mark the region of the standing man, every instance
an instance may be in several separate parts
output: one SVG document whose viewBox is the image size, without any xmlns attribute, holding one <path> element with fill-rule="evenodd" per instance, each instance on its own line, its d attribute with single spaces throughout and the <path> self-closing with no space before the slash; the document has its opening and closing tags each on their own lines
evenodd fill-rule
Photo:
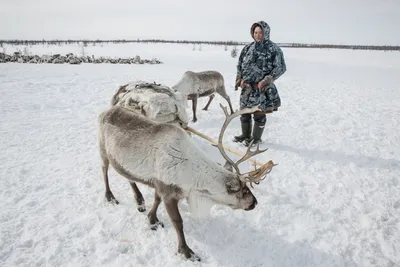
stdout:
<svg viewBox="0 0 400 267">
<path fill-rule="evenodd" d="M 276 44 L 270 40 L 270 28 L 268 24 L 262 20 L 253 24 L 250 31 L 254 41 L 246 45 L 242 50 L 238 62 L 235 89 L 242 88 L 240 99 L 240 109 L 258 106 L 263 110 L 253 113 L 254 126 L 252 133 L 252 121 L 251 114 L 244 114 L 240 117 L 241 121 L 242 134 L 234 137 L 234 142 L 244 142 L 244 146 L 248 146 L 253 139 L 253 146 L 261 142 L 261 138 L 266 124 L 266 113 L 271 113 L 278 110 L 281 104 L 279 94 L 274 83 L 286 70 L 286 66 L 282 50 Z"/>
</svg>

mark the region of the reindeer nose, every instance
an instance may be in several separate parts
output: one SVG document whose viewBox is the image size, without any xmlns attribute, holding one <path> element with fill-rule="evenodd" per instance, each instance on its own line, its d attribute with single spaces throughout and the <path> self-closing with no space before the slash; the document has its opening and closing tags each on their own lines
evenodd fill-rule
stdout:
<svg viewBox="0 0 400 267">
<path fill-rule="evenodd" d="M 247 208 L 244 210 L 248 211 L 253 210 L 258 203 L 256 198 L 254 197 L 253 196 L 253 201 L 251 205 Z"/>
<path fill-rule="evenodd" d="M 256 198 L 254 196 L 253 206 L 252 204 L 254 210 L 255 207 L 258 203 Z"/>
</svg>

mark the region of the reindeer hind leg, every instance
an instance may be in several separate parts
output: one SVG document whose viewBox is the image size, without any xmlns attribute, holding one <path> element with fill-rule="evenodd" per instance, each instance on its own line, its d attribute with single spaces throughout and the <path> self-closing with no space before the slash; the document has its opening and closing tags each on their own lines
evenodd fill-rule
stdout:
<svg viewBox="0 0 400 267">
<path fill-rule="evenodd" d="M 217 93 L 223 97 L 228 103 L 230 108 L 231 114 L 233 114 L 234 113 L 230 99 L 229 95 L 227 94 L 224 85 L 223 87 L 219 87 L 217 91 Z"/>
</svg>

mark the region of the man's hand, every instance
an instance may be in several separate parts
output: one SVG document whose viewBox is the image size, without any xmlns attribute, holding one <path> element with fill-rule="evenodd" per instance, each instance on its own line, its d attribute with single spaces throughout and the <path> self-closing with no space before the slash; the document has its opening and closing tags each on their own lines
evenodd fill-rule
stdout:
<svg viewBox="0 0 400 267">
<path fill-rule="evenodd" d="M 264 85 L 263 81 L 259 81 L 261 82 L 258 82 L 257 86 L 258 86 L 259 91 L 262 91 L 264 86 Z"/>
<path fill-rule="evenodd" d="M 258 83 L 258 88 L 260 92 L 265 92 L 268 87 L 273 81 L 273 77 L 270 75 L 266 75 L 264 79 L 259 82 Z"/>
<path fill-rule="evenodd" d="M 241 80 L 242 82 L 240 75 L 238 74 L 236 75 L 235 86 L 235 91 L 238 90 L 238 87 L 241 87 Z"/>
<path fill-rule="evenodd" d="M 244 81 L 245 80 L 241 80 L 240 86 L 243 90 L 245 85 Z"/>
</svg>

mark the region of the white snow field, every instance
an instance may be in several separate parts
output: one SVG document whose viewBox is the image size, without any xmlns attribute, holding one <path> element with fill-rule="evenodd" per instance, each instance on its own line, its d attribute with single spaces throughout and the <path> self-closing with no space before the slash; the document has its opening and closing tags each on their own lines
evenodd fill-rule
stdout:
<svg viewBox="0 0 400 267">
<path fill-rule="evenodd" d="M 87 64 L 78 65 L 28 64 L 9 63 L 0 65 L 0 182 L 0 266 L 163 266 L 317 266 L 321 267 L 338 266 L 400 266 L 400 54 L 395 52 L 303 49 L 284 49 L 288 71 L 276 82 L 283 104 L 278 112 L 269 115 L 261 147 L 270 149 L 256 158 L 261 161 L 273 160 L 277 165 L 263 182 L 255 186 L 253 191 L 259 203 L 253 211 L 232 210 L 228 207 L 214 206 L 207 218 L 198 218 L 189 213 L 186 201 L 179 203 L 188 244 L 203 260 L 195 263 L 177 256 L 177 235 L 162 204 L 157 214 L 166 227 L 152 232 L 145 213 L 138 213 L 129 183 L 114 171 L 110 171 L 110 187 L 120 204 L 106 204 L 97 143 L 97 116 L 109 106 L 111 97 L 118 86 L 136 79 L 153 81 L 173 86 L 186 70 L 200 71 L 213 69 L 222 72 L 233 106 L 237 110 L 240 92 L 234 90 L 237 58 L 230 57 L 230 47 L 204 45 L 193 50 L 193 45 L 167 44 L 105 44 L 83 48 L 85 54 L 94 56 L 158 58 L 165 63 L 160 65 L 135 65 Z M 201 109 L 209 99 L 201 98 L 198 110 L 198 122 L 188 125 L 216 140 L 225 117 L 218 103 L 228 106 L 223 97 L 217 96 L 207 112 Z M 54 53 L 83 53 L 79 45 L 45 46 L 38 45 L 27 48 L 33 54 Z M 225 145 L 244 152 L 245 147 L 230 140 L 239 133 L 240 123 L 238 117 L 229 125 L 224 140 Z M 192 137 L 215 161 L 224 162 L 217 149 L 205 140 Z M 153 201 L 153 190 L 139 184 L 149 210 Z M 9 54 L 24 47 L 5 46 L 4 50 Z M 250 164 L 241 164 L 241 170 L 249 170 Z M 192 118 L 190 101 L 187 114 Z"/>
</svg>

